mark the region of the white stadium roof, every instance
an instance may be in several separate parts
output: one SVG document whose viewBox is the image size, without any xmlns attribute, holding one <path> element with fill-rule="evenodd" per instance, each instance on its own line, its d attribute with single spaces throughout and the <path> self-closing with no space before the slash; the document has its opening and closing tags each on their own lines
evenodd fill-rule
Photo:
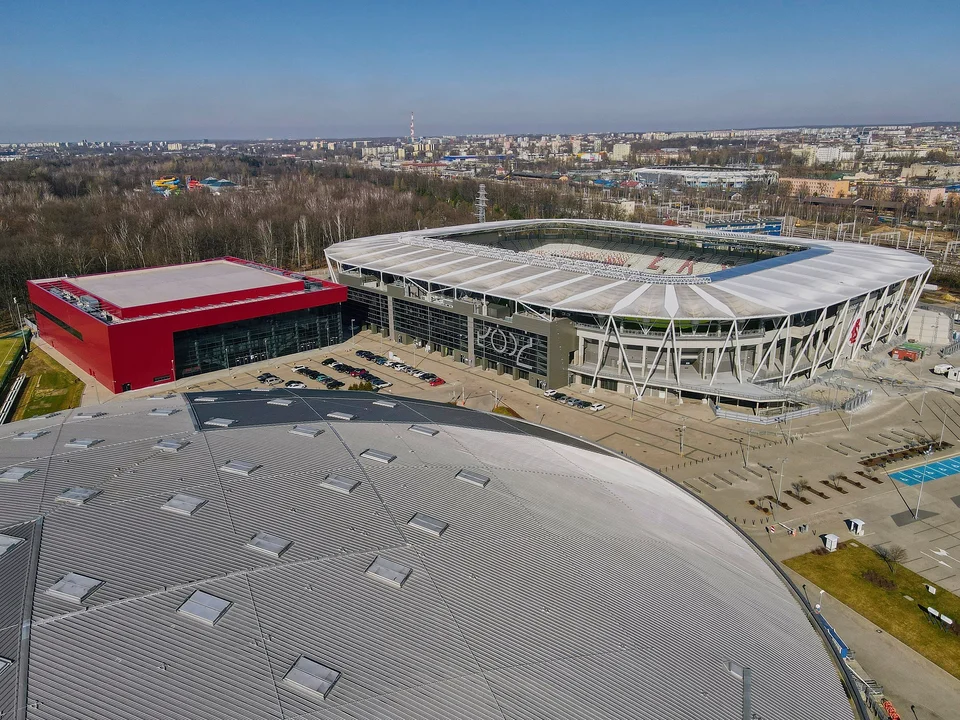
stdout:
<svg viewBox="0 0 960 720">
<path fill-rule="evenodd" d="M 112 718 L 284 718 L 411 720 L 709 718 L 740 717 L 740 682 L 726 671 L 727 660 L 753 669 L 753 708 L 766 719 L 852 718 L 851 707 L 822 637 L 794 593 L 754 547 L 717 513 L 654 472 L 585 443 L 530 424 L 440 404 L 397 398 L 392 408 L 366 393 L 219 391 L 211 402 L 191 402 L 189 412 L 157 415 L 156 408 L 185 406 L 183 397 L 121 401 L 104 406 L 105 414 L 83 421 L 84 432 L 103 440 L 86 450 L 65 448 L 76 412 L 5 425 L 0 442 L 0 466 L 36 470 L 0 487 L 0 709 L 3 717 L 95 719 Z M 68 488 L 86 489 L 85 501 L 66 505 L 56 500 Z M 211 416 L 233 420 L 227 429 L 204 425 Z M 249 468 L 242 474 L 222 472 L 231 463 Z M 288 406 L 269 405 L 271 397 L 292 398 Z M 305 422 L 317 433 L 290 432 Z M 158 439 L 177 441 L 165 452 Z"/>
<path fill-rule="evenodd" d="M 908 252 L 871 245 L 620 222 L 569 219 L 502 221 L 360 238 L 337 243 L 326 250 L 328 259 L 374 273 L 385 273 L 555 310 L 622 317 L 728 320 L 732 318 L 775 317 L 820 309 L 923 274 L 933 266 L 924 258 Z M 641 231 L 667 238 L 719 240 L 800 248 L 789 254 L 699 276 L 667 276 L 620 270 L 597 263 L 551 259 L 457 240 L 455 236 L 539 227 L 585 228 L 615 231 Z"/>
</svg>

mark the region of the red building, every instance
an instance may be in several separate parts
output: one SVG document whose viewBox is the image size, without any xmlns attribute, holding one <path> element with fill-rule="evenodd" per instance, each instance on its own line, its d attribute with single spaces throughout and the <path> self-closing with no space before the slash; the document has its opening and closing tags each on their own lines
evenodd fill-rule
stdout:
<svg viewBox="0 0 960 720">
<path fill-rule="evenodd" d="M 230 257 L 193 263 L 104 274 L 28 281 L 28 292 L 35 311 L 39 335 L 105 386 L 118 393 L 184 377 L 335 344 L 342 340 L 341 305 L 348 295 L 345 287 L 331 282 Z"/>
</svg>

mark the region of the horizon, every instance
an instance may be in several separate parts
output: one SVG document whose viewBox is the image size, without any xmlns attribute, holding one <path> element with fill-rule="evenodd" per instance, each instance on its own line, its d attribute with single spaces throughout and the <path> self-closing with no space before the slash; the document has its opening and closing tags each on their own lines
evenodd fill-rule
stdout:
<svg viewBox="0 0 960 720">
<path fill-rule="evenodd" d="M 494 0 L 480 13 L 471 5 L 423 0 L 413 11 L 384 2 L 324 7 L 300 0 L 264 12 L 262 4 L 237 0 L 226 14 L 210 0 L 197 0 L 187 9 L 153 5 L 146 10 L 113 0 L 95 0 L 81 7 L 63 0 L 15 5 L 5 11 L 8 36 L 0 51 L 0 92 L 7 100 L 0 109 L 0 142 L 121 141 L 127 138 L 405 138 L 411 109 L 417 113 L 417 136 L 518 134 L 515 128 L 538 128 L 537 134 L 581 134 L 597 127 L 714 129 L 841 126 L 930 124 L 923 117 L 960 117 L 960 86 L 953 72 L 957 59 L 953 34 L 960 8 L 922 1 L 911 6 L 909 30 L 903 30 L 901 4 L 879 0 L 864 13 L 859 7 L 809 3 L 774 6 L 752 0 L 721 10 L 702 0 L 661 9 L 611 3 L 599 16 L 568 0 L 515 4 Z"/>
</svg>

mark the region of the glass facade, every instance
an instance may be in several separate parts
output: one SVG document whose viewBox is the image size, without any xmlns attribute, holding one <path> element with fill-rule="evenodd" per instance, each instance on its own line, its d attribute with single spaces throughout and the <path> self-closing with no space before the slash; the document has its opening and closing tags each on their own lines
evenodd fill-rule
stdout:
<svg viewBox="0 0 960 720">
<path fill-rule="evenodd" d="M 354 319 L 357 325 L 371 324 L 381 328 L 387 328 L 389 324 L 388 299 L 386 295 L 379 293 L 356 288 L 348 287 L 348 301 L 344 311 L 344 317 L 348 319 Z"/>
<path fill-rule="evenodd" d="M 405 335 L 457 350 L 467 350 L 467 317 L 463 315 L 432 305 L 422 304 L 398 299 L 394 299 L 394 329 L 397 334 Z"/>
<path fill-rule="evenodd" d="M 74 328 L 64 321 L 46 310 L 35 304 L 33 306 L 35 312 L 43 316 L 78 339 L 82 341 L 83 339 L 82 333 L 78 330 Z"/>
<path fill-rule="evenodd" d="M 341 309 L 339 303 L 247 320 L 204 327 L 174 333 L 175 374 L 178 378 L 232 367 L 336 344 L 342 341 Z"/>
<path fill-rule="evenodd" d="M 540 375 L 547 375 L 548 337 L 476 319 L 474 323 L 475 335 L 475 355 L 478 360 L 484 359 L 490 362 L 496 362 Z"/>
</svg>

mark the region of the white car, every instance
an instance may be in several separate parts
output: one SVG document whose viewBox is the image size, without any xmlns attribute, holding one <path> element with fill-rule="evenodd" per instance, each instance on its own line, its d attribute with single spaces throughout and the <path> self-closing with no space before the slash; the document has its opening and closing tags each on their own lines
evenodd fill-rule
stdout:
<svg viewBox="0 0 960 720">
<path fill-rule="evenodd" d="M 597 412 L 605 409 L 606 407 L 604 404 L 600 403 L 596 403 L 591 405 L 589 409 L 592 411 Z"/>
<path fill-rule="evenodd" d="M 557 390 L 553 389 L 548 389 L 543 392 L 543 396 L 546 397 L 552 397 L 557 394 Z"/>
</svg>

